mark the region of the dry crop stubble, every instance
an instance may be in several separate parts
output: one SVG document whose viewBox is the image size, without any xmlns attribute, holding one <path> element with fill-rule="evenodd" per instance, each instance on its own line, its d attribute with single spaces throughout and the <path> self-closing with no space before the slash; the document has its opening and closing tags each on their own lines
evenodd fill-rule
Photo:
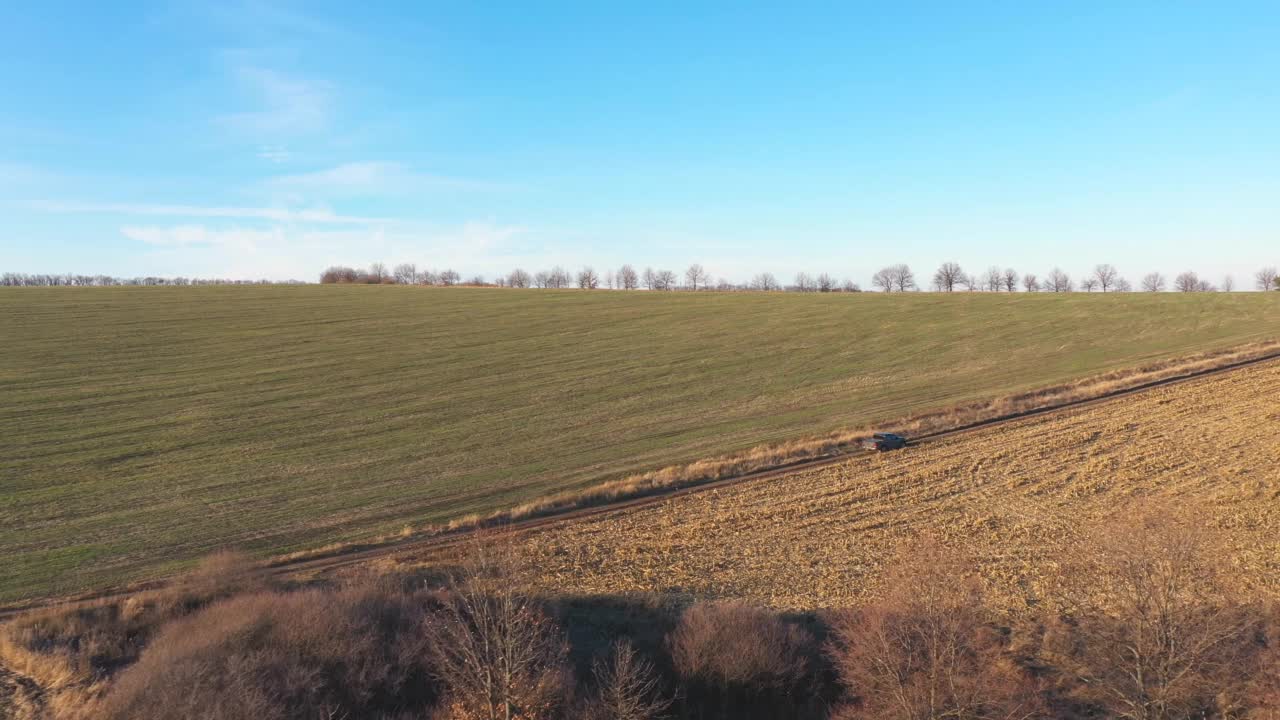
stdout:
<svg viewBox="0 0 1280 720">
<path fill-rule="evenodd" d="M 603 594 L 659 592 L 701 597 L 737 597 L 793 610 L 843 605 L 875 593 L 880 566 L 897 548 L 927 535 L 976 555 L 992 598 L 1014 609 L 1041 601 L 1060 554 L 1091 521 L 1104 519 L 1137 502 L 1151 500 L 1192 509 L 1225 533 L 1237 561 L 1255 586 L 1272 592 L 1280 586 L 1280 408 L 1280 364 L 1270 363 L 1104 403 L 938 440 L 903 452 L 859 456 L 841 464 L 689 495 L 632 511 L 609 514 L 537 530 L 522 542 L 530 584 L 552 592 Z"/>
</svg>

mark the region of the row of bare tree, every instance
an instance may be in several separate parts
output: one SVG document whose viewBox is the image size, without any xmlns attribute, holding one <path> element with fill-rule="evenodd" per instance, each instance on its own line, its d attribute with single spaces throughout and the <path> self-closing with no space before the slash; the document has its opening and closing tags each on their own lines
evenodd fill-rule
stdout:
<svg viewBox="0 0 1280 720">
<path fill-rule="evenodd" d="M 263 279 L 256 280 L 206 279 L 199 278 L 150 276 L 125 278 L 103 275 L 53 274 L 32 274 L 8 272 L 0 274 L 0 287 L 93 287 L 116 286 L 189 286 L 296 284 L 300 281 L 287 281 L 283 283 Z"/>
<path fill-rule="evenodd" d="M 483 276 L 475 276 L 464 283 L 456 270 L 419 270 L 415 264 L 402 264 L 389 271 L 383 263 L 374 263 L 367 271 L 338 265 L 327 269 L 321 275 L 321 283 L 411 284 L 447 286 L 460 285 L 553 289 L 677 290 L 835 292 L 859 292 L 862 288 L 848 279 L 838 280 L 828 273 L 798 273 L 790 285 L 782 285 L 772 273 L 759 273 L 746 283 L 734 284 L 722 278 L 714 280 L 701 264 L 690 265 L 681 277 L 671 270 L 647 268 L 639 272 L 629 263 L 602 275 L 589 265 L 572 274 L 561 266 L 532 274 L 519 268 L 488 283 Z M 1021 274 L 1012 268 L 990 267 L 982 274 L 969 274 L 956 262 L 945 262 L 934 272 L 929 288 L 938 292 L 971 291 L 1002 292 L 1132 292 L 1136 288 L 1110 264 L 1098 264 L 1091 273 L 1077 281 L 1057 266 L 1042 278 L 1032 273 Z M 1181 292 L 1233 291 L 1236 286 L 1229 275 L 1217 287 L 1190 270 L 1176 276 L 1171 285 L 1163 274 L 1153 271 L 1142 278 L 1139 288 L 1143 291 L 1159 292 L 1171 289 Z M 920 290 L 914 273 L 907 264 L 896 264 L 877 270 L 872 279 L 873 288 L 885 292 L 904 292 Z M 1280 290 L 1280 278 L 1275 267 L 1266 267 L 1255 273 L 1255 290 Z"/>
<path fill-rule="evenodd" d="M 1071 292 L 1077 290 L 1088 292 L 1130 292 L 1134 290 L 1133 284 L 1109 264 L 1100 264 L 1088 275 L 1076 282 L 1067 273 L 1056 267 L 1042 279 L 1033 274 L 1020 275 L 1012 268 L 989 267 L 983 275 L 968 274 L 956 262 L 948 262 L 941 265 L 933 275 L 932 288 L 938 291 L 951 292 L 959 289 L 972 291 L 1015 292 L 1021 287 L 1025 292 Z M 1217 287 L 1190 270 L 1175 276 L 1171 289 L 1181 292 L 1230 292 L 1235 289 L 1233 277 L 1227 275 Z M 886 291 L 900 291 L 916 289 L 913 273 L 907 265 L 895 265 L 883 269 L 877 273 L 873 281 L 877 288 Z M 1266 267 L 1255 273 L 1255 290 L 1280 290 L 1276 267 Z M 1146 292 L 1161 292 L 1170 288 L 1168 281 L 1162 273 L 1152 272 L 1141 278 L 1140 289 Z"/>
</svg>

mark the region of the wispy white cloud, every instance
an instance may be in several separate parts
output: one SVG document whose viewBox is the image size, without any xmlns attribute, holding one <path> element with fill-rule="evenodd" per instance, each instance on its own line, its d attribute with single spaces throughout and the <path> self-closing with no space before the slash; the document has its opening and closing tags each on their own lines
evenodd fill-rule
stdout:
<svg viewBox="0 0 1280 720">
<path fill-rule="evenodd" d="M 229 248 L 249 249 L 266 242 L 281 240 L 282 234 L 279 228 L 265 229 L 254 229 L 236 228 L 217 230 L 201 225 L 179 225 L 181 226 L 163 227 L 127 226 L 120 229 L 121 234 L 127 238 L 155 246 L 166 247 L 183 247 L 206 246 Z"/>
<path fill-rule="evenodd" d="M 37 183 L 44 183 L 57 178 L 54 174 L 41 168 L 30 165 L 18 163 L 12 163 L 0 161 L 0 185 L 28 186 Z"/>
<path fill-rule="evenodd" d="M 331 264 L 366 265 L 377 260 L 391 263 L 407 261 L 438 268 L 452 267 L 468 273 L 505 271 L 504 247 L 515 237 L 526 232 L 525 228 L 481 221 L 449 226 L 420 226 L 391 229 L 382 226 L 344 229 L 310 228 L 280 225 L 268 227 L 219 227 L 196 223 L 157 226 L 127 225 L 118 229 L 122 236 L 146 246 L 141 263 L 147 273 L 282 279 L 312 277 Z"/>
<path fill-rule="evenodd" d="M 316 171 L 279 176 L 269 180 L 267 184 L 273 190 L 300 193 L 317 193 L 327 195 L 390 195 L 440 190 L 480 191 L 502 189 L 504 184 L 419 172 L 400 163 L 371 161 L 347 163 Z"/>
<path fill-rule="evenodd" d="M 260 147 L 257 153 L 258 157 L 274 164 L 282 163 L 286 161 L 291 157 L 291 153 L 285 147 L 278 145 L 265 145 Z"/>
<path fill-rule="evenodd" d="M 275 137 L 299 133 L 311 133 L 324 130 L 329 127 L 333 108 L 333 86 L 327 82 L 313 80 L 271 69 L 245 64 L 234 67 L 237 80 L 249 95 L 253 97 L 258 107 L 253 110 L 224 114 L 217 117 L 217 122 L 228 129 L 257 137 L 266 136 Z"/>
<path fill-rule="evenodd" d="M 34 208 L 46 212 L 64 214 L 107 214 L 201 218 L 251 219 L 281 222 L 326 224 L 361 224 L 368 225 L 386 223 L 388 219 L 337 214 L 325 207 L 303 208 L 211 206 L 112 203 L 38 203 Z"/>
</svg>

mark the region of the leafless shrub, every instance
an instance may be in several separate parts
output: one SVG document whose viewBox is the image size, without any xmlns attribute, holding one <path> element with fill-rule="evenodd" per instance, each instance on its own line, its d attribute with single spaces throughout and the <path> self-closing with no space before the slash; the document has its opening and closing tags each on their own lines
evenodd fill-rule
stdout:
<svg viewBox="0 0 1280 720">
<path fill-rule="evenodd" d="M 729 692 L 755 693 L 760 692 L 789 693 L 798 687 L 808 675 L 813 638 L 807 631 L 781 619 L 768 610 L 733 601 L 698 603 L 685 611 L 678 625 L 668 639 L 668 647 L 676 670 L 685 680 Z"/>
<path fill-rule="evenodd" d="M 973 719 L 1033 717 L 1043 709 L 1036 687 L 1028 672 L 1008 657 L 1002 635 L 989 623 L 974 571 L 963 559 L 928 541 L 897 560 L 886 573 L 886 589 L 879 600 L 863 608 L 835 613 L 832 620 L 833 639 L 827 650 L 850 702 L 837 711 L 837 717 L 913 720 L 927 718 Z"/>
<path fill-rule="evenodd" d="M 1230 716 L 1240 710 L 1246 676 L 1240 669 L 1254 648 L 1250 638 L 1259 628 L 1258 616 L 1239 602 L 1234 580 L 1227 571 L 1229 555 L 1217 535 L 1185 512 L 1172 507 L 1154 506 L 1140 509 L 1117 521 L 1088 530 L 1066 558 L 1055 595 L 1065 614 L 1046 640 L 1046 657 L 1057 666 L 1083 680 L 1076 694 L 1101 706 L 1109 716 L 1137 720 Z"/>
<path fill-rule="evenodd" d="M 169 602 L 180 603 L 185 602 L 203 604 L 210 598 L 219 598 L 264 588 L 266 578 L 261 567 L 249 556 L 239 551 L 226 549 L 216 551 L 205 557 L 188 573 L 176 579 L 160 596 Z"/>
<path fill-rule="evenodd" d="M 443 609 L 430 621 L 428 633 L 436 676 L 446 691 L 446 717 L 465 718 L 537 720 L 556 716 L 567 701 L 573 684 L 567 662 L 568 647 L 559 629 L 534 600 L 516 591 L 511 578 L 511 557 L 506 547 L 477 545 L 465 578 L 456 578 L 454 594 L 445 599 Z"/>
<path fill-rule="evenodd" d="M 673 702 L 663 695 L 659 678 L 652 664 L 638 655 L 628 640 L 615 641 L 608 660 L 596 659 L 592 668 L 597 694 L 588 711 L 593 720 L 655 720 L 663 718 Z"/>
<path fill-rule="evenodd" d="M 143 653 L 138 662 L 123 672 L 93 716 L 107 720 L 175 720 L 198 717 L 207 720 L 267 720 L 292 718 L 367 717 L 378 710 L 416 705 L 424 711 L 433 698 L 424 685 L 427 675 L 421 627 L 421 604 L 403 596 L 366 589 L 334 593 L 315 590 L 288 594 L 250 594 L 223 601 L 191 617 L 169 624 Z"/>
</svg>

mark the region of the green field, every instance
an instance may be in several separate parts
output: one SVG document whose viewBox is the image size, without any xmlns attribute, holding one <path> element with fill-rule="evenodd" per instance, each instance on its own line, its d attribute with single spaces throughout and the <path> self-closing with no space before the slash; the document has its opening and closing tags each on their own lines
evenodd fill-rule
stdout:
<svg viewBox="0 0 1280 720">
<path fill-rule="evenodd" d="M 221 545 L 261 552 L 296 550 L 508 506 L 538 495 L 651 468 L 1035 386 L 1158 357 L 1280 335 L 1280 294 L 1042 295 L 855 295 L 634 293 L 411 288 L 388 286 L 283 286 L 279 287 L 0 288 L 0 600 L 80 590 L 170 572 Z"/>
</svg>

